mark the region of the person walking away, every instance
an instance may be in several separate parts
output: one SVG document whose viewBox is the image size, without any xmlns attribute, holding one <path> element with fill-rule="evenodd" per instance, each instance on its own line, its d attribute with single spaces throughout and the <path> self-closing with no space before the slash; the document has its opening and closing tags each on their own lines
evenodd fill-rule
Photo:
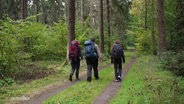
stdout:
<svg viewBox="0 0 184 104">
<path fill-rule="evenodd" d="M 79 75 L 80 61 L 81 60 L 83 59 L 82 55 L 81 48 L 79 45 L 79 42 L 77 40 L 73 40 L 72 42 L 71 40 L 69 51 L 69 59 L 71 62 L 71 70 L 69 78 L 70 81 L 72 81 L 72 77 L 75 71 L 75 73 L 76 79 L 79 80 Z"/>
<path fill-rule="evenodd" d="M 101 56 L 100 52 L 98 48 L 98 45 L 94 43 L 95 41 L 95 39 L 93 38 L 85 42 L 85 57 L 87 65 L 87 81 L 90 82 L 91 82 L 92 78 L 91 75 L 92 77 L 92 68 L 94 72 L 94 75 L 95 79 L 99 79 L 98 70 L 98 59 L 102 57 Z"/>
<path fill-rule="evenodd" d="M 122 60 L 124 64 L 125 63 L 125 59 L 124 52 L 122 48 L 119 43 L 119 40 L 118 40 L 114 42 L 116 43 L 114 44 L 111 52 L 111 63 L 114 63 L 114 67 L 115 81 L 117 82 L 121 81 L 122 69 Z"/>
</svg>

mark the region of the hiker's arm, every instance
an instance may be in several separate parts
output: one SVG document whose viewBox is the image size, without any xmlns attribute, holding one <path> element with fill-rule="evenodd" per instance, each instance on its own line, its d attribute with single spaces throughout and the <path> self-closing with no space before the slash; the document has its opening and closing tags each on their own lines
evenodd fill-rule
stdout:
<svg viewBox="0 0 184 104">
<path fill-rule="evenodd" d="M 122 49 L 122 55 L 123 63 L 125 63 L 125 59 L 124 52 Z"/>
<path fill-rule="evenodd" d="M 83 55 L 82 54 L 81 47 L 79 47 L 79 56 L 81 59 L 82 61 L 83 59 Z"/>
<path fill-rule="evenodd" d="M 97 50 L 98 58 L 101 59 L 101 53 L 98 47 L 99 46 L 95 44 L 96 50 Z"/>
</svg>

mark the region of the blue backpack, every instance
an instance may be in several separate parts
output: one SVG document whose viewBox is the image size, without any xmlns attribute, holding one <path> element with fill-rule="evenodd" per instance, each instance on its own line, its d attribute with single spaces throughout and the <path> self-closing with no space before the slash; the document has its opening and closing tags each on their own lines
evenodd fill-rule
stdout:
<svg viewBox="0 0 184 104">
<path fill-rule="evenodd" d="M 85 48 L 84 52 L 85 50 L 84 54 L 85 52 L 85 57 L 88 58 L 97 57 L 97 50 L 96 50 L 94 42 L 93 42 L 90 40 L 86 41 L 85 40 L 84 46 L 85 44 Z"/>
</svg>

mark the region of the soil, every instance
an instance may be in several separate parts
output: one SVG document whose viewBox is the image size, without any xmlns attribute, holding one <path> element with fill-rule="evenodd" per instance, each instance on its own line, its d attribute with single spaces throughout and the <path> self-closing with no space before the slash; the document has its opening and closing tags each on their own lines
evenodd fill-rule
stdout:
<svg viewBox="0 0 184 104">
<path fill-rule="evenodd" d="M 86 79 L 86 73 L 80 73 L 80 80 L 73 80 L 72 82 L 68 81 L 63 82 L 60 86 L 55 85 L 57 86 L 52 85 L 54 86 L 46 86 L 48 87 L 42 89 L 46 89 L 40 92 L 34 92 L 33 95 L 29 96 L 24 96 L 11 99 L 10 103 L 13 104 L 42 104 L 42 102 L 54 95 L 57 94 L 57 93 L 62 91 L 81 81 L 82 80 Z M 111 64 L 107 65 L 101 66 L 100 65 L 99 70 L 101 70 L 107 67 L 111 66 Z"/>
<path fill-rule="evenodd" d="M 117 82 L 113 81 L 105 88 L 101 94 L 97 96 L 93 103 L 94 104 L 108 104 L 111 99 L 117 94 L 117 92 L 121 87 L 121 83 L 126 75 L 133 64 L 135 62 L 136 58 L 133 56 L 129 62 L 128 65 L 127 63 L 123 70 L 122 75 L 122 80 L 121 82 Z"/>
<path fill-rule="evenodd" d="M 80 73 L 80 78 L 81 80 L 75 80 L 71 82 L 70 81 L 66 81 L 64 82 L 59 86 L 51 85 L 53 86 L 47 86 L 43 91 L 35 92 L 34 92 L 32 96 L 25 96 L 19 97 L 12 99 L 11 100 L 11 104 L 42 104 L 42 102 L 54 95 L 66 89 L 79 82 L 81 82 L 79 81 L 86 79 L 86 73 Z M 112 81 L 104 90 L 99 96 L 97 96 L 93 103 L 94 104 L 107 104 L 111 98 L 112 99 L 117 93 L 117 92 L 121 87 L 121 83 L 122 82 L 125 75 L 126 75 L 128 71 L 131 67 L 132 65 L 135 61 L 135 57 L 132 57 L 129 63 L 127 64 L 123 70 L 122 81 L 120 82 L 118 82 Z M 107 65 L 106 65 L 99 67 L 99 70 L 101 70 L 112 65 L 113 64 L 109 64 Z"/>
</svg>

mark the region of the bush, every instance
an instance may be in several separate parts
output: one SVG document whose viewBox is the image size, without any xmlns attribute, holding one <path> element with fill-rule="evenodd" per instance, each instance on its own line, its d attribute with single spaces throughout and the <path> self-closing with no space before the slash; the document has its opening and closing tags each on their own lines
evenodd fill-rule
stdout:
<svg viewBox="0 0 184 104">
<path fill-rule="evenodd" d="M 179 53 L 173 52 L 168 52 L 163 54 L 161 58 L 160 56 L 161 63 L 163 68 L 167 70 L 169 70 L 173 72 L 177 75 L 182 76 L 184 76 L 184 51 L 180 52 L 177 52 Z"/>
</svg>

